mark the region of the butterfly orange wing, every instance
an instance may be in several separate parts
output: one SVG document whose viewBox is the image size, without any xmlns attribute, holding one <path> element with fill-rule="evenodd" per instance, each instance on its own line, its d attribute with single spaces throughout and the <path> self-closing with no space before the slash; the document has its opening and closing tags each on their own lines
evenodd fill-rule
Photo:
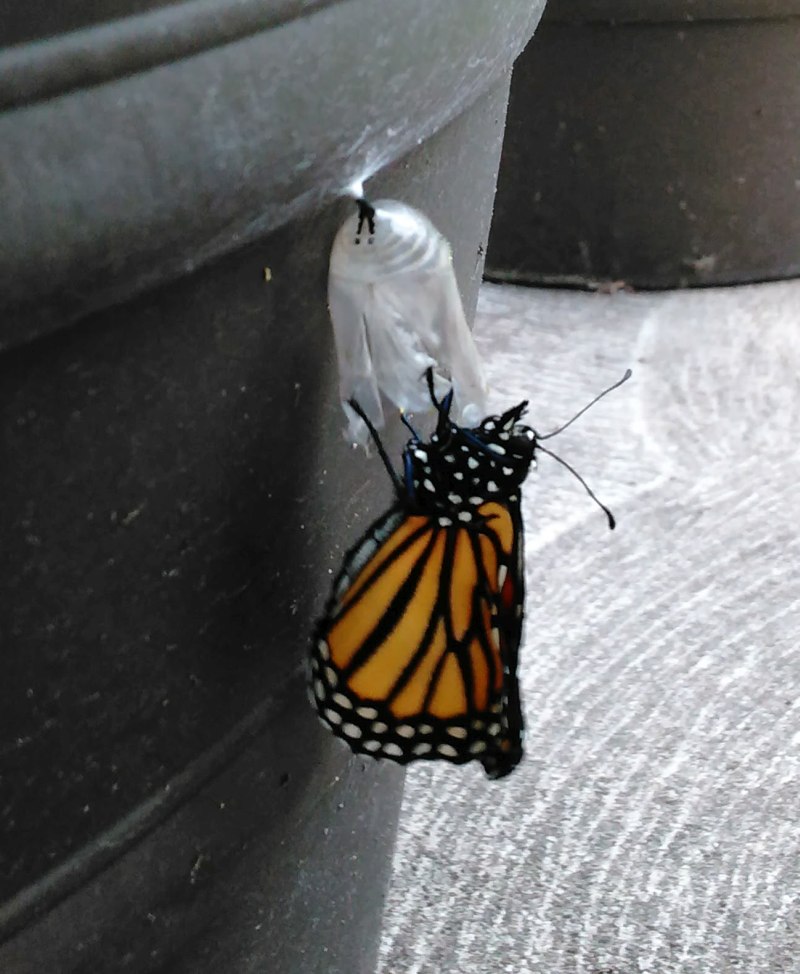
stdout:
<svg viewBox="0 0 800 974">
<path fill-rule="evenodd" d="M 321 717 L 353 750 L 405 763 L 418 758 L 442 757 L 458 763 L 478 758 L 492 777 L 508 773 L 521 757 L 522 721 L 515 675 L 524 593 L 521 565 L 521 522 L 518 505 L 485 503 L 470 524 L 440 524 L 438 519 L 394 508 L 372 526 L 346 558 L 317 631 L 312 652 L 311 696 Z"/>
</svg>

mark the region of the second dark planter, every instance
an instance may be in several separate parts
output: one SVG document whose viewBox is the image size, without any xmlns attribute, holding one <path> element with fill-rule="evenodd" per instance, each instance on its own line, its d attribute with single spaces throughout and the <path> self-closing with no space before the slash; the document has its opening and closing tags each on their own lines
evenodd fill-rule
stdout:
<svg viewBox="0 0 800 974">
<path fill-rule="evenodd" d="M 669 0 L 645 5 L 616 0 L 552 1 L 539 31 L 516 65 L 486 273 L 493 279 L 596 287 L 600 282 L 620 282 L 647 288 L 736 283 L 794 276 L 800 273 L 800 5 L 790 2 L 758 4 L 737 0 Z"/>
</svg>

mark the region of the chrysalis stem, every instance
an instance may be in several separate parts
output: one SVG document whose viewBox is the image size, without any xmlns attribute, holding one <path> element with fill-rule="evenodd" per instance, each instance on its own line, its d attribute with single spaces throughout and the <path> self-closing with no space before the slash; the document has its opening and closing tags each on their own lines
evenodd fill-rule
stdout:
<svg viewBox="0 0 800 974">
<path fill-rule="evenodd" d="M 363 179 L 355 179 L 347 186 L 346 190 L 347 194 L 357 200 L 364 196 L 364 183 Z"/>
</svg>

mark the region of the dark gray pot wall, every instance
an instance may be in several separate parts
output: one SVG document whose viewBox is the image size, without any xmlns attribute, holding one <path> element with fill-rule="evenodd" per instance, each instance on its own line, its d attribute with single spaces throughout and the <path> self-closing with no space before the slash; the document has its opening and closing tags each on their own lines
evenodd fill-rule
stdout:
<svg viewBox="0 0 800 974">
<path fill-rule="evenodd" d="M 753 3 L 746 0 L 662 0 L 648 4 L 611 0 L 552 0 L 543 24 L 515 69 L 487 270 L 493 279 L 533 283 L 593 285 L 603 281 L 624 281 L 640 288 L 746 282 L 800 274 L 800 2 Z"/>
<path fill-rule="evenodd" d="M 471 316 L 480 280 L 502 138 L 510 65 L 536 24 L 529 2 L 340 3 L 180 61 L 102 81 L 52 97 L 53 77 L 41 88 L 52 93 L 0 115 L 3 301 L 0 366 L 0 543 L 3 553 L 0 629 L 3 663 L 0 716 L 0 970 L 5 974 L 144 972 L 176 974 L 369 974 L 373 969 L 402 782 L 399 770 L 358 760 L 318 725 L 306 699 L 302 672 L 308 634 L 345 549 L 389 500 L 389 487 L 378 463 L 345 445 L 325 290 L 329 246 L 350 204 L 335 197 L 340 187 L 365 169 L 376 172 L 367 189 L 423 208 L 454 243 L 456 272 Z M 82 32 L 29 48 L 30 66 L 47 47 L 78 43 Z M 395 425 L 387 439 L 395 453 L 405 436 Z M 255 44 L 251 59 L 230 48 Z"/>
<path fill-rule="evenodd" d="M 4 283 L 0 309 L 0 347 L 61 326 L 87 313 L 185 273 L 323 203 L 354 178 L 381 170 L 453 119 L 507 71 L 533 31 L 542 5 L 525 0 L 351 0 L 311 6 L 316 12 L 261 30 L 262 2 L 249 0 L 233 5 L 221 0 L 216 4 L 183 3 L 111 26 L 102 26 L 0 54 L 0 126 L 2 152 L 0 278 Z"/>
</svg>

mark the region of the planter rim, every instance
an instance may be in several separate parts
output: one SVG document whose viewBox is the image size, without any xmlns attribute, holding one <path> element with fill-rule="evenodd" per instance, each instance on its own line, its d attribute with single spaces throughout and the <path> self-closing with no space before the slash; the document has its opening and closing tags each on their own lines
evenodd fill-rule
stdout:
<svg viewBox="0 0 800 974">
<path fill-rule="evenodd" d="M 259 0 L 195 0 L 69 31 L 56 36 L 0 48 L 0 110 L 31 104 L 81 88 L 85 88 L 190 56 L 283 24 L 321 8 L 343 2 L 339 0 L 274 0 L 268 8 Z"/>
<path fill-rule="evenodd" d="M 0 280 L 0 349 L 19 344 L 187 273 L 262 236 L 336 196 L 357 178 L 366 178 L 407 154 L 471 105 L 508 70 L 536 28 L 545 0 L 513 0 L 397 0 L 389 7 L 370 0 L 317 0 L 282 3 L 266 27 L 256 24 L 256 1 L 247 0 L 235 11 L 231 0 L 203 0 L 203 4 L 183 4 L 53 39 L 9 49 L 0 57 L 0 68 L 28 61 L 29 101 L 0 112 L 0 140 L 5 152 L 0 176 Z M 77 78 L 85 80 L 103 58 L 76 69 L 73 55 L 100 40 L 110 52 L 102 82 L 73 89 Z M 160 64 L 165 36 L 184 15 L 184 55 Z M 135 53 L 140 69 L 131 71 L 131 37 L 145 29 L 154 44 Z M 234 28 L 247 31 L 235 40 L 225 39 Z M 41 99 L 61 85 L 62 93 Z"/>
</svg>

